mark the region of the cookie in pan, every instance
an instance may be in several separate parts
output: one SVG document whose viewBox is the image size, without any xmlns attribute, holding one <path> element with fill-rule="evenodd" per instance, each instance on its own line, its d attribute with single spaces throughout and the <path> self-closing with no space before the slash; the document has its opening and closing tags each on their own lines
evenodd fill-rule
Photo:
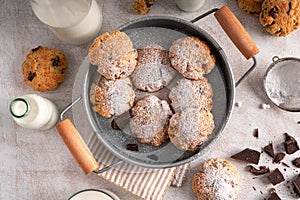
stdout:
<svg viewBox="0 0 300 200">
<path fill-rule="evenodd" d="M 177 148 L 185 151 L 192 152 L 197 151 L 204 142 L 207 141 L 209 135 L 211 135 L 215 127 L 214 123 L 213 116 L 209 111 L 202 109 L 202 110 L 195 108 L 187 108 L 181 112 L 176 113 L 171 117 L 169 125 L 168 132 L 170 140 Z"/>
<path fill-rule="evenodd" d="M 266 31 L 273 35 L 274 36 L 286 36 L 295 30 L 299 28 L 300 22 L 300 4 L 299 0 L 265 0 L 262 5 L 262 11 L 260 14 L 260 23 L 265 27 Z"/>
<path fill-rule="evenodd" d="M 192 188 L 197 196 L 198 200 L 216 199 L 229 200 L 233 200 L 237 199 L 238 194 L 239 190 L 240 177 L 236 168 L 232 163 L 224 159 L 218 158 L 214 159 L 210 159 L 202 163 L 199 168 L 199 172 L 194 175 L 192 182 Z"/>
<path fill-rule="evenodd" d="M 105 33 L 97 37 L 92 44 L 89 49 L 88 55 L 91 65 L 98 65 L 98 72 L 108 80 L 113 80 L 121 78 L 125 78 L 132 74 L 134 70 L 137 63 L 137 58 L 138 54 L 136 49 L 133 48 L 133 44 L 131 40 L 126 33 L 122 32 L 118 30 L 116 30 L 111 33 Z"/>
<path fill-rule="evenodd" d="M 22 72 L 25 83 L 30 86 L 34 90 L 44 92 L 56 89 L 64 79 L 65 75 L 65 70 L 67 67 L 67 61 L 65 55 L 59 50 L 54 48 L 50 49 L 46 47 L 39 46 L 39 47 L 32 49 L 26 56 L 26 58 L 22 65 Z"/>
<path fill-rule="evenodd" d="M 173 113 L 172 112 L 167 101 L 161 100 L 157 97 L 153 95 L 151 95 L 137 101 L 130 111 L 131 118 L 130 121 L 130 127 L 131 131 L 137 138 L 140 143 L 147 144 L 154 146 L 159 146 L 163 144 L 168 138 L 168 129 L 169 119 Z"/>
<path fill-rule="evenodd" d="M 240 8 L 241 9 L 247 13 L 250 14 L 257 16 L 259 16 L 262 8 L 262 4 L 264 0 L 237 0 L 238 5 Z"/>
<path fill-rule="evenodd" d="M 169 56 L 172 67 L 174 68 L 186 78 L 194 80 L 202 79 L 201 78 L 203 74 L 208 74 L 214 67 L 216 63 L 216 58 L 212 53 L 209 46 L 203 41 L 196 37 L 192 36 L 186 36 L 188 37 L 179 38 L 173 42 L 169 49 Z"/>
<path fill-rule="evenodd" d="M 154 92 L 159 90 L 165 86 L 167 86 L 177 73 L 171 66 L 168 56 L 168 52 L 162 47 L 158 45 L 151 45 L 138 50 L 138 54 L 137 65 L 134 71 L 131 76 L 132 80 L 134 86 L 140 90 L 150 92 Z"/>
<path fill-rule="evenodd" d="M 206 110 L 211 111 L 213 106 L 212 98 L 213 96 L 213 90 L 210 83 L 208 81 L 205 77 L 202 77 L 198 80 L 191 80 L 183 78 L 178 80 L 176 84 L 171 90 L 169 94 L 169 98 L 171 102 L 172 107 L 175 112 L 181 112 L 188 107 L 193 108 L 205 109 Z"/>
<path fill-rule="evenodd" d="M 102 116 L 106 118 L 110 118 L 114 116 L 118 116 L 128 111 L 132 107 L 134 102 L 135 94 L 132 88 L 132 84 L 130 78 L 111 80 L 107 80 L 102 75 L 97 83 L 92 85 L 90 91 L 90 99 L 93 105 L 93 109 Z"/>
</svg>

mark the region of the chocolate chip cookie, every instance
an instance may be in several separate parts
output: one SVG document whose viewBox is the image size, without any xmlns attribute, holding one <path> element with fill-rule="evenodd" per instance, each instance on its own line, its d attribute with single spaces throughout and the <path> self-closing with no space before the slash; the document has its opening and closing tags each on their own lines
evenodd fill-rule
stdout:
<svg viewBox="0 0 300 200">
<path fill-rule="evenodd" d="M 50 49 L 46 47 L 39 46 L 39 47 L 32 49 L 26 56 L 26 58 L 22 65 L 22 72 L 25 83 L 30 86 L 34 90 L 44 92 L 56 89 L 64 79 L 65 75 L 65 70 L 67 67 L 67 61 L 65 55 L 59 50 L 54 48 Z"/>
<path fill-rule="evenodd" d="M 262 11 L 260 15 L 260 23 L 265 27 L 266 31 L 275 36 L 286 36 L 299 27 L 300 23 L 300 4 L 299 0 L 265 0 L 262 5 Z"/>
</svg>

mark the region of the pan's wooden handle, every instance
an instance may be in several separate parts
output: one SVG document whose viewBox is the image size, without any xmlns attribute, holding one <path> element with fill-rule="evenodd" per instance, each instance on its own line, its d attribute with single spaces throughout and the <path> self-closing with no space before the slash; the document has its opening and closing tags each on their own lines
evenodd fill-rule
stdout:
<svg viewBox="0 0 300 200">
<path fill-rule="evenodd" d="M 99 168 L 99 165 L 92 154 L 82 138 L 77 130 L 69 119 L 65 119 L 56 125 L 56 128 L 69 150 L 85 174 L 88 174 L 94 170 Z"/>
<path fill-rule="evenodd" d="M 217 11 L 216 11 L 214 15 L 221 26 L 226 33 L 230 38 L 235 45 L 239 50 L 246 58 L 246 59 L 250 59 L 251 58 L 259 52 L 259 50 L 247 31 L 245 29 L 243 26 L 227 6 L 224 6 Z"/>
</svg>

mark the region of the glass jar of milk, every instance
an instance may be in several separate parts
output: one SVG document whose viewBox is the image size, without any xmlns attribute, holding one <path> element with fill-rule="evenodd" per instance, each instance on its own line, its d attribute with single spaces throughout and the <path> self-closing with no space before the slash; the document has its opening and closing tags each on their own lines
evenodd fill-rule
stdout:
<svg viewBox="0 0 300 200">
<path fill-rule="evenodd" d="M 35 94 L 29 94 L 17 98 L 11 101 L 10 106 L 10 113 L 13 118 L 17 124 L 25 128 L 42 130 L 46 130 L 51 128 L 55 125 L 58 120 L 59 114 L 58 110 L 55 104 L 50 100 Z"/>
<path fill-rule="evenodd" d="M 31 6 L 33 11 L 39 20 L 49 26 L 52 31 L 56 34 L 58 38 L 67 43 L 77 45 L 85 43 L 96 37 L 98 34 L 102 25 L 102 8 L 103 0 L 98 0 L 99 4 L 101 2 L 100 7 L 96 0 L 31 0 Z"/>
</svg>

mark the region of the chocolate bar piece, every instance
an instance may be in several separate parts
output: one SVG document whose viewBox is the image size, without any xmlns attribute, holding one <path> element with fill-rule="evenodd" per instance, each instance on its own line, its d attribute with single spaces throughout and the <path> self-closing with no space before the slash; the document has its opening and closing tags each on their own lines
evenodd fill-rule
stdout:
<svg viewBox="0 0 300 200">
<path fill-rule="evenodd" d="M 287 154 L 292 154 L 299 150 L 299 147 L 297 142 L 294 137 L 291 136 L 287 133 L 285 133 L 285 140 L 284 144 L 285 148 Z"/>
<path fill-rule="evenodd" d="M 296 179 L 292 181 L 293 188 L 295 193 L 300 197 L 300 175 L 298 175 Z"/>
<path fill-rule="evenodd" d="M 273 191 L 267 200 L 281 200 L 281 199 L 275 191 L 274 192 Z"/>
<path fill-rule="evenodd" d="M 274 158 L 273 163 L 278 163 L 282 160 L 284 159 L 285 155 L 285 153 L 280 153 L 276 154 L 276 156 Z"/>
<path fill-rule="evenodd" d="M 293 160 L 292 163 L 294 165 L 299 168 L 300 168 L 300 158 L 297 158 Z"/>
<path fill-rule="evenodd" d="M 284 177 L 278 168 L 276 168 L 276 169 L 272 171 L 268 176 L 267 174 L 267 177 L 272 184 L 275 185 L 276 185 L 286 180 L 285 179 Z"/>
<path fill-rule="evenodd" d="M 249 172 L 251 172 L 253 174 L 257 176 L 265 174 L 269 172 L 270 171 L 268 167 L 266 166 L 260 166 L 259 169 L 257 169 L 254 167 L 250 165 L 249 168 Z"/>
<path fill-rule="evenodd" d="M 253 136 L 257 138 L 259 137 L 259 135 L 258 128 L 256 128 L 253 133 Z"/>
<path fill-rule="evenodd" d="M 134 151 L 139 151 L 138 144 L 127 144 L 126 147 L 127 150 Z"/>
<path fill-rule="evenodd" d="M 258 164 L 260 157 L 260 152 L 258 152 L 258 151 L 247 148 L 242 151 L 232 156 L 231 157 L 231 158 L 247 162 L 254 164 Z"/>
<path fill-rule="evenodd" d="M 273 143 L 271 142 L 270 141 L 269 145 L 265 146 L 263 149 L 267 154 L 273 158 L 274 158 L 274 154 L 275 156 L 274 152 Z"/>
</svg>

